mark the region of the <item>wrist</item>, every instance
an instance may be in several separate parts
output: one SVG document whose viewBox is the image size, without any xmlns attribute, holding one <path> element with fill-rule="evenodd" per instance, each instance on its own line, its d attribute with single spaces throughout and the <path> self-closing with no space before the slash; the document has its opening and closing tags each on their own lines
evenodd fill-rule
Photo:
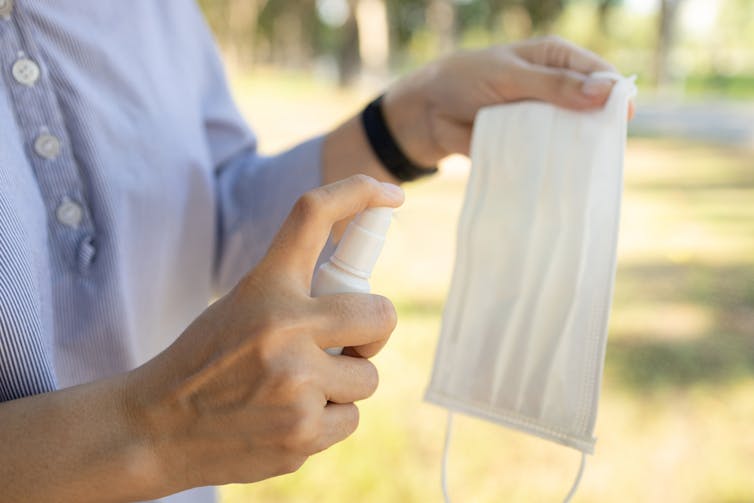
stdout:
<svg viewBox="0 0 754 503">
<path fill-rule="evenodd" d="M 383 103 L 384 94 L 369 103 L 361 113 L 361 120 L 364 131 L 374 155 L 378 158 L 384 169 L 397 179 L 404 182 L 413 181 L 419 178 L 437 173 L 437 168 L 418 165 L 408 157 L 397 142 L 386 121 Z"/>
<path fill-rule="evenodd" d="M 386 125 L 394 141 L 409 161 L 418 166 L 436 166 L 438 161 L 450 153 L 437 147 L 433 134 L 432 125 L 430 121 L 432 110 L 425 90 L 435 71 L 434 66 L 430 66 L 402 80 L 387 91 L 382 99 L 382 111 Z M 324 139 L 322 154 L 322 184 L 331 183 L 357 173 L 363 173 L 382 181 L 401 184 L 401 179 L 384 166 L 368 140 L 361 114 L 353 117 L 328 134 Z"/>
<path fill-rule="evenodd" d="M 324 140 L 322 154 L 322 184 L 329 184 L 348 177 L 358 173 L 366 174 L 376 179 L 393 183 L 400 183 L 381 164 L 369 144 L 362 126 L 360 116 L 356 115 L 328 134 Z"/>
<path fill-rule="evenodd" d="M 433 68 L 429 67 L 400 81 L 385 93 L 382 104 L 386 122 L 393 136 L 401 149 L 413 163 L 423 166 L 435 166 L 447 153 L 439 146 L 434 137 L 432 122 L 433 108 L 428 98 L 427 87 L 433 73 Z"/>
<path fill-rule="evenodd" d="M 170 494 L 193 487 L 188 481 L 176 478 L 177 474 L 184 473 L 175 466 L 171 466 L 171 462 L 182 460 L 183 456 L 176 456 L 171 447 L 170 419 L 161 406 L 163 402 L 157 394 L 154 386 L 140 375 L 146 368 L 142 367 L 124 375 L 121 385 L 120 416 L 123 420 L 125 430 L 129 439 L 129 447 L 127 451 L 127 465 L 130 477 L 141 481 L 151 494 L 159 496 Z"/>
</svg>

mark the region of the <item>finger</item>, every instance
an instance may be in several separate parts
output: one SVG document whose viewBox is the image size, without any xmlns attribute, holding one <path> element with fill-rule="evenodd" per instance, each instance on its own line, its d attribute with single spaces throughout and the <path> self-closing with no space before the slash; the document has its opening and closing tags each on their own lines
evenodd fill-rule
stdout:
<svg viewBox="0 0 754 503">
<path fill-rule="evenodd" d="M 274 240 L 264 260 L 289 265 L 290 271 L 308 287 L 316 261 L 328 238 L 331 228 L 335 222 L 354 215 L 367 207 L 382 206 L 396 207 L 403 203 L 404 196 L 402 190 L 394 184 L 382 183 L 365 175 L 356 175 L 308 192 L 298 199 Z"/>
<path fill-rule="evenodd" d="M 543 38 L 530 40 L 513 46 L 513 50 L 521 57 L 530 63 L 543 66 L 566 69 L 586 74 L 598 71 L 607 71 L 616 72 L 615 67 L 594 53 L 556 36 L 549 36 Z"/>
<path fill-rule="evenodd" d="M 351 219 L 344 219 L 334 224 L 331 231 L 331 236 L 333 244 L 337 245 L 345 232 L 347 226 Z"/>
<path fill-rule="evenodd" d="M 324 296 L 313 299 L 315 303 L 315 312 L 319 314 L 320 320 L 312 331 L 314 339 L 318 346 L 324 349 L 332 347 L 366 346 L 378 343 L 381 347 L 389 337 L 397 323 L 397 316 L 393 304 L 386 298 L 378 295 L 359 293 L 350 293 Z"/>
<path fill-rule="evenodd" d="M 387 343 L 389 339 L 389 337 L 380 341 L 376 341 L 369 344 L 351 347 L 344 347 L 341 354 L 346 356 L 357 357 L 366 359 L 371 358 L 380 352 Z"/>
<path fill-rule="evenodd" d="M 311 455 L 326 449 L 334 444 L 343 440 L 352 434 L 358 426 L 359 420 L 359 411 L 356 405 L 352 403 L 345 404 L 329 403 L 324 409 L 324 413 L 322 417 L 322 434 L 317 438 L 312 447 Z"/>
<path fill-rule="evenodd" d="M 589 77 L 575 71 L 530 64 L 523 64 L 516 70 L 519 74 L 516 82 L 520 83 L 516 93 L 520 99 L 530 98 L 548 102 L 569 109 L 580 110 L 601 107 L 608 98 L 614 84 L 613 80 L 603 77 Z"/>
<path fill-rule="evenodd" d="M 321 385 L 327 399 L 332 402 L 341 404 L 350 403 L 368 398 L 376 391 L 379 381 L 379 376 L 375 365 L 367 359 L 341 355 L 330 355 L 323 352 L 323 356 L 328 360 L 323 366 L 322 380 Z"/>
</svg>

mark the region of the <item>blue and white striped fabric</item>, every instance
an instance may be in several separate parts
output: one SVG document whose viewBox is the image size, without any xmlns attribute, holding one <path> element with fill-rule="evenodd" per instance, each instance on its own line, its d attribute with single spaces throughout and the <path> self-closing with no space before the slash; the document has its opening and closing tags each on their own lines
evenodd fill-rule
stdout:
<svg viewBox="0 0 754 503">
<path fill-rule="evenodd" d="M 230 97 L 213 41 L 197 7 L 188 0 L 131 0 L 124 2 L 93 0 L 5 0 L 5 15 L 0 15 L 0 325 L 0 402 L 85 382 L 133 368 L 165 348 L 206 305 L 212 294 L 225 291 L 260 257 L 297 196 L 320 183 L 320 139 L 315 139 L 277 157 L 258 156 L 255 138 L 244 123 Z"/>
</svg>

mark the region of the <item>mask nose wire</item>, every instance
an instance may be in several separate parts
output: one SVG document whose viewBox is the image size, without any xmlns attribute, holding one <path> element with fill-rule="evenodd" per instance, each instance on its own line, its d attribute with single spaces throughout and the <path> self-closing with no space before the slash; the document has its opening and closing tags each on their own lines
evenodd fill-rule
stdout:
<svg viewBox="0 0 754 503">
<path fill-rule="evenodd" d="M 445 503 L 451 503 L 451 500 L 448 488 L 448 482 L 447 471 L 450 445 L 452 433 L 453 421 L 453 414 L 449 409 L 447 417 L 446 430 L 443 449 L 441 467 L 441 482 L 443 497 Z M 586 457 L 586 453 L 582 451 L 580 465 L 572 486 L 562 503 L 570 503 L 577 490 L 583 475 L 585 469 Z"/>
<path fill-rule="evenodd" d="M 441 468 L 441 482 L 443 495 L 445 503 L 451 503 L 451 501 L 448 489 L 447 478 L 447 467 L 448 463 L 449 449 L 451 438 L 453 414 L 449 409 L 447 417 L 446 430 L 443 450 Z"/>
</svg>

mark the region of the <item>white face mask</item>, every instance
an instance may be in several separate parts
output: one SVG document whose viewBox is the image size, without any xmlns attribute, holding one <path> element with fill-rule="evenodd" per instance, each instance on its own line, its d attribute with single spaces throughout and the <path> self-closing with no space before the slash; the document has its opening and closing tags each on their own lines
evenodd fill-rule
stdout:
<svg viewBox="0 0 754 503">
<path fill-rule="evenodd" d="M 521 102 L 482 109 L 476 118 L 472 143 L 472 170 L 459 226 L 456 263 L 432 375 L 425 399 L 438 405 L 511 427 L 592 454 L 595 442 L 593 437 L 604 359 L 615 266 L 628 102 L 636 91 L 633 80 L 599 72 L 617 81 L 604 108 L 593 112 L 573 112 L 540 102 Z"/>
</svg>

